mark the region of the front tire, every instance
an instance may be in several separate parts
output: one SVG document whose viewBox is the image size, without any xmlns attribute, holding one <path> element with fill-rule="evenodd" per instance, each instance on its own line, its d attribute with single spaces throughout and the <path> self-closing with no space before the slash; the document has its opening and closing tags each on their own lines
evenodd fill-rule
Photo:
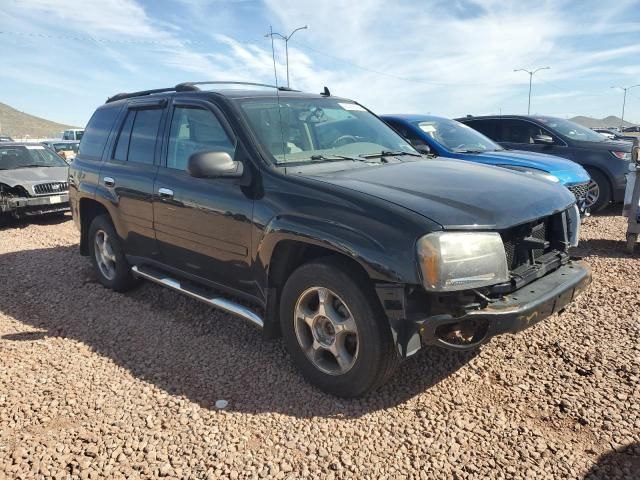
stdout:
<svg viewBox="0 0 640 480">
<path fill-rule="evenodd" d="M 280 312 L 281 328 L 287 350 L 307 381 L 328 393 L 343 397 L 357 397 L 376 389 L 386 381 L 396 368 L 399 360 L 388 322 L 372 289 L 368 288 L 368 279 L 355 268 L 346 267 L 335 258 L 327 257 L 301 266 L 290 276 L 283 289 Z"/>
<path fill-rule="evenodd" d="M 89 227 L 89 251 L 92 262 L 98 276 L 99 280 L 102 285 L 115 291 L 122 292 L 130 289 L 137 283 L 131 272 L 131 268 L 124 255 L 121 240 L 117 234 L 109 218 L 103 214 L 94 218 Z"/>
<path fill-rule="evenodd" d="M 608 206 L 612 198 L 611 188 L 607 177 L 599 171 L 590 169 L 586 169 L 591 178 L 590 186 L 585 203 L 585 207 L 589 209 L 593 213 L 599 212 L 607 206 Z"/>
</svg>

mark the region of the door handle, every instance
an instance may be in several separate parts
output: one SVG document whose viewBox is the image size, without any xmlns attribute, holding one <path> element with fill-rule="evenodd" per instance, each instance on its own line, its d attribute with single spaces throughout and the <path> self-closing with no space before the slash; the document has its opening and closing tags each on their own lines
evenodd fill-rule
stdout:
<svg viewBox="0 0 640 480">
<path fill-rule="evenodd" d="M 111 177 L 104 177 L 103 179 L 105 186 L 110 187 L 116 186 L 115 185 L 115 180 Z"/>
<path fill-rule="evenodd" d="M 165 188 L 159 188 L 158 191 L 159 196 L 164 199 L 172 199 L 174 195 L 174 193 L 171 189 Z"/>
</svg>

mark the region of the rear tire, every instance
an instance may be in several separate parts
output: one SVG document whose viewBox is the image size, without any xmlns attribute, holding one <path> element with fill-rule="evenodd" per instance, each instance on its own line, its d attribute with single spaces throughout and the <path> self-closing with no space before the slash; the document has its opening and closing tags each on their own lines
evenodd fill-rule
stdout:
<svg viewBox="0 0 640 480">
<path fill-rule="evenodd" d="M 137 281 L 132 275 L 131 268 L 124 255 L 121 239 L 117 234 L 108 216 L 104 215 L 99 215 L 93 219 L 90 225 L 88 237 L 89 243 L 89 253 L 100 282 L 102 285 L 115 291 L 122 292 L 130 289 L 136 285 Z"/>
<path fill-rule="evenodd" d="M 299 267 L 289 278 L 284 287 L 280 304 L 280 316 L 281 328 L 285 344 L 294 362 L 308 382 L 324 391 L 340 397 L 357 397 L 376 389 L 388 379 L 397 367 L 399 359 L 388 321 L 373 290 L 369 287 L 368 278 L 355 268 L 346 266 L 336 258 L 326 257 Z"/>
<path fill-rule="evenodd" d="M 608 206 L 612 199 L 611 188 L 608 179 L 604 174 L 597 170 L 587 169 L 588 172 L 592 180 L 597 186 L 597 194 L 596 198 L 592 199 L 589 198 L 589 194 L 594 192 L 589 192 L 586 205 L 592 213 L 598 212 Z"/>
</svg>

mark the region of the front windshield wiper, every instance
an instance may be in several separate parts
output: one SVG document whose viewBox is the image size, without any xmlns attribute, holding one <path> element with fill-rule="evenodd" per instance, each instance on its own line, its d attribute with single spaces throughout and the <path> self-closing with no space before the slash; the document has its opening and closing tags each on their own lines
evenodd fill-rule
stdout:
<svg viewBox="0 0 640 480">
<path fill-rule="evenodd" d="M 384 150 L 378 153 L 364 154 L 360 154 L 359 157 L 367 159 L 374 158 L 389 156 L 411 156 L 418 157 L 422 158 L 422 155 L 418 153 L 403 151 L 384 151 Z"/>
<path fill-rule="evenodd" d="M 486 152 L 486 150 L 462 149 L 455 149 L 454 152 L 459 153 L 469 153 L 473 154 Z"/>
<path fill-rule="evenodd" d="M 17 168 L 15 169 L 22 168 L 28 168 L 47 167 L 52 167 L 51 165 L 35 164 L 28 164 L 26 165 L 20 165 L 14 168 Z"/>
<path fill-rule="evenodd" d="M 310 156 L 310 160 L 315 161 L 334 161 L 345 160 L 358 161 L 362 161 L 362 159 L 352 157 L 348 156 L 338 155 L 327 155 L 318 154 Z"/>
</svg>

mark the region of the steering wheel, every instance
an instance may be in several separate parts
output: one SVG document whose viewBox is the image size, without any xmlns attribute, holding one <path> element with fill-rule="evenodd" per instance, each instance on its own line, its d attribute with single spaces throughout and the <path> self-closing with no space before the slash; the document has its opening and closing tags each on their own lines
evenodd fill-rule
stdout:
<svg viewBox="0 0 640 480">
<path fill-rule="evenodd" d="M 355 136 L 351 135 L 342 135 L 333 141 L 332 145 L 333 147 L 337 147 L 352 143 L 354 143 L 358 142 L 358 140 Z"/>
</svg>

